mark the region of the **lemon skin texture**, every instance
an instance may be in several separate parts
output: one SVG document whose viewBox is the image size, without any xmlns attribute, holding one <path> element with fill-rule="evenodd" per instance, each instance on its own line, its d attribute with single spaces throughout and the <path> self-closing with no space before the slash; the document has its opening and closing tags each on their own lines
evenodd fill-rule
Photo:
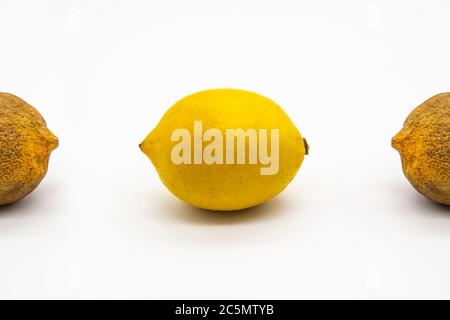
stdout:
<svg viewBox="0 0 450 320">
<path fill-rule="evenodd" d="M 392 140 L 392 146 L 400 153 L 403 171 L 408 180 L 416 190 L 429 199 L 435 202 L 450 206 L 450 93 L 441 93 L 429 99 L 413 110 L 406 120 L 402 129 Z"/>
<path fill-rule="evenodd" d="M 22 199 L 36 188 L 45 176 L 47 171 L 50 154 L 58 145 L 58 140 L 50 131 L 47 127 L 45 121 L 36 109 L 21 99 L 9 93 L 0 93 L 0 205 L 10 204 Z"/>
<path fill-rule="evenodd" d="M 146 138 L 140 146 L 143 152 L 149 157 L 166 187 L 178 198 L 196 207 L 216 211 L 231 211 L 243 209 L 259 205 L 271 199 L 283 191 L 294 177 L 302 164 L 307 148 L 306 142 L 287 115 L 276 103 L 269 99 L 256 93 L 234 89 L 214 89 L 196 93 L 188 96 L 179 101 L 167 111 L 157 126 Z M 171 133 L 178 128 L 187 128 L 194 138 L 193 123 L 199 120 L 203 122 L 203 130 L 210 128 L 219 129 L 225 137 L 225 130 L 230 128 L 253 129 L 279 129 L 279 171 L 273 175 L 261 175 L 261 164 L 224 164 L 200 165 L 191 164 L 174 165 L 171 159 L 171 150 L 176 143 L 171 140 Z M 249 144 L 246 143 L 246 154 L 249 154 Z M 203 142 L 204 147 L 208 144 Z M 268 145 L 270 151 L 270 141 Z"/>
</svg>

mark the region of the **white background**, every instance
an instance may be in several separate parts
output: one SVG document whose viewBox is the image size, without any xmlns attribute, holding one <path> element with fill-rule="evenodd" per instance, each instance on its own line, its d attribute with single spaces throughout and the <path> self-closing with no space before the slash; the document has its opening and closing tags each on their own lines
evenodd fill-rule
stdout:
<svg viewBox="0 0 450 320">
<path fill-rule="evenodd" d="M 0 208 L 0 298 L 351 298 L 450 298 L 450 209 L 430 203 L 414 191 L 402 174 L 399 156 L 389 143 L 413 108 L 435 94 L 450 90 L 450 1 L 443 1 L 164 1 L 0 1 L 0 91 L 15 93 L 37 108 L 47 120 L 50 129 L 60 138 L 60 147 L 53 153 L 47 177 L 34 193 L 16 205 Z M 255 91 L 273 99 L 285 109 L 311 146 L 311 151 L 297 177 L 281 196 L 261 207 L 234 214 L 209 213 L 189 207 L 172 196 L 161 183 L 152 165 L 137 147 L 171 105 L 184 96 L 202 89 L 232 87 Z"/>
</svg>

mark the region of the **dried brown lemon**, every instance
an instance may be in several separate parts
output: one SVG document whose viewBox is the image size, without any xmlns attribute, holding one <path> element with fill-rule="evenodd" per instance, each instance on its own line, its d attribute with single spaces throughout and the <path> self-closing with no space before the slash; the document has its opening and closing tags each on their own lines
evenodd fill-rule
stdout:
<svg viewBox="0 0 450 320">
<path fill-rule="evenodd" d="M 439 203 L 450 205 L 450 93 L 441 93 L 429 99 L 412 111 L 406 120 L 403 128 L 392 140 L 392 146 L 400 152 L 403 168 L 403 172 L 415 189 L 428 198 Z"/>
<path fill-rule="evenodd" d="M 35 189 L 46 175 L 50 153 L 58 146 L 58 140 L 48 129 L 44 120 L 37 110 L 21 99 L 11 94 L 5 93 L 0 93 L 0 205 L 13 203 L 23 198 Z"/>
</svg>

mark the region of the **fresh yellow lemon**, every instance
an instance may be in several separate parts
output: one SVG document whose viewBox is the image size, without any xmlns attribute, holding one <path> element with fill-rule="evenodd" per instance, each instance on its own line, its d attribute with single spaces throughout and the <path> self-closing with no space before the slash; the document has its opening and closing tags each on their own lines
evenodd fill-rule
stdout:
<svg viewBox="0 0 450 320">
<path fill-rule="evenodd" d="M 171 192 L 180 199 L 194 206 L 205 209 L 221 211 L 232 211 L 251 207 L 264 203 L 282 192 L 294 177 L 299 169 L 308 150 L 308 145 L 287 115 L 275 102 L 259 94 L 238 89 L 214 89 L 196 93 L 188 96 L 179 101 L 167 111 L 157 126 L 146 138 L 140 146 L 142 151 L 151 159 L 162 181 Z"/>
</svg>

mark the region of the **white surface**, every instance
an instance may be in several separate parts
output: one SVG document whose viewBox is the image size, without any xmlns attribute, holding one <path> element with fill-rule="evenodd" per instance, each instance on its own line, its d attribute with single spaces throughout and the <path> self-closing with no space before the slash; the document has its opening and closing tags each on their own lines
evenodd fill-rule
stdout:
<svg viewBox="0 0 450 320">
<path fill-rule="evenodd" d="M 17 94 L 40 110 L 52 131 L 60 138 L 60 147 L 53 153 L 47 178 L 31 196 L 16 205 L 0 208 L 0 298 L 450 298 L 450 211 L 429 202 L 416 193 L 402 175 L 398 153 L 390 147 L 390 138 L 399 130 L 411 109 L 436 93 L 450 90 L 450 1 L 190 1 L 0 1 L 0 90 Z M 310 143 L 312 149 L 296 179 L 281 196 L 266 205 L 237 214 L 210 214 L 190 207 L 178 201 L 165 189 L 147 158 L 139 150 L 138 145 L 174 102 L 186 95 L 206 88 L 233 87 L 260 92 L 281 104 Z"/>
</svg>

